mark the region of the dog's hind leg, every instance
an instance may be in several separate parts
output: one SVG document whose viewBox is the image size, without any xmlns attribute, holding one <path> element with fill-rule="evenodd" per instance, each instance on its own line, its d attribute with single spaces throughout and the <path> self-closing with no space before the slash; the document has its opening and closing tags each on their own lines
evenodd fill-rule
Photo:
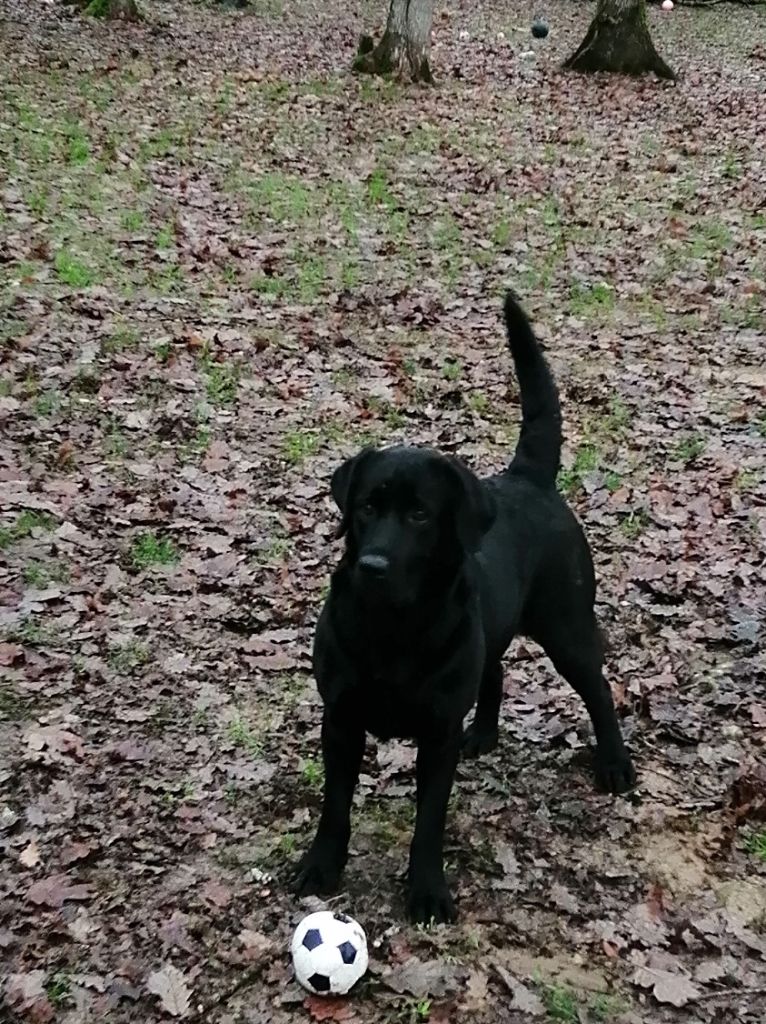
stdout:
<svg viewBox="0 0 766 1024">
<path fill-rule="evenodd" d="M 497 746 L 499 737 L 498 728 L 499 713 L 502 695 L 503 672 L 502 662 L 489 662 L 485 667 L 481 680 L 478 700 L 473 720 L 465 731 L 463 739 L 463 757 L 472 758 L 489 752 Z"/>
<path fill-rule="evenodd" d="M 545 630 L 547 635 L 534 637 L 541 644 L 557 670 L 583 699 L 593 725 L 597 743 L 595 762 L 596 782 L 600 789 L 614 793 L 623 793 L 635 786 L 636 774 L 623 740 L 613 701 L 611 690 L 603 675 L 603 659 L 601 638 L 592 612 L 586 617 L 583 611 L 580 623 L 571 619 L 564 626 L 560 619 L 555 622 L 558 629 Z"/>
</svg>

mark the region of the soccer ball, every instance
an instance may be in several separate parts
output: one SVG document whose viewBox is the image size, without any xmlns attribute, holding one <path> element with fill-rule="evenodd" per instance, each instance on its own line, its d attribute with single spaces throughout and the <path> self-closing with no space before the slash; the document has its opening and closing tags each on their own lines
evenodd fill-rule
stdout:
<svg viewBox="0 0 766 1024">
<path fill-rule="evenodd" d="M 359 923 L 346 915 L 329 911 L 320 911 L 307 916 L 297 926 L 291 944 L 291 952 L 295 974 L 299 983 L 310 992 L 321 995 L 338 995 L 347 993 L 364 974 L 368 965 L 367 938 Z"/>
</svg>

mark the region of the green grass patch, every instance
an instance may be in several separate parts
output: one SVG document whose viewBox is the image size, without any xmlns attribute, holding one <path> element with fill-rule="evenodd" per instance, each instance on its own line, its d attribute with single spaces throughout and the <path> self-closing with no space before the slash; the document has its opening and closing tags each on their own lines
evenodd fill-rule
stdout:
<svg viewBox="0 0 766 1024">
<path fill-rule="evenodd" d="M 610 1024 L 629 1008 L 627 1002 L 618 996 L 606 993 L 590 994 L 577 991 L 567 985 L 558 983 L 540 985 L 540 994 L 549 1019 L 560 1024 L 581 1024 L 586 1021 L 590 1024 Z"/>
<path fill-rule="evenodd" d="M 707 259 L 711 257 L 720 260 L 721 253 L 729 248 L 732 243 L 732 233 L 727 225 L 719 221 L 709 219 L 695 225 L 688 242 L 688 250 L 690 257 L 698 259 Z"/>
<path fill-rule="evenodd" d="M 14 523 L 9 526 L 0 527 L 0 549 L 6 549 L 13 544 L 30 536 L 35 530 L 50 531 L 55 527 L 55 520 L 50 515 L 33 510 L 23 510 Z"/>
<path fill-rule="evenodd" d="M 444 363 L 442 369 L 442 375 L 444 379 L 450 382 L 456 382 L 462 376 L 463 368 L 461 362 L 454 358 L 448 358 Z"/>
<path fill-rule="evenodd" d="M 123 229 L 132 233 L 140 230 L 144 227 L 145 221 L 145 216 L 140 210 L 126 210 L 121 214 L 120 222 Z"/>
<path fill-rule="evenodd" d="M 79 289 L 88 287 L 94 283 L 94 276 L 90 267 L 67 250 L 62 249 L 57 252 L 54 261 L 54 268 L 60 281 L 69 287 Z"/>
<path fill-rule="evenodd" d="M 299 266 L 296 287 L 300 300 L 307 303 L 312 303 L 316 301 L 324 286 L 327 274 L 325 260 L 321 257 L 315 256 L 303 259 Z"/>
<path fill-rule="evenodd" d="M 766 863 L 766 828 L 760 831 L 751 833 L 745 840 L 745 850 L 762 862 Z"/>
<path fill-rule="evenodd" d="M 282 448 L 283 456 L 287 462 L 293 465 L 300 465 L 309 457 L 315 454 L 319 447 L 320 441 L 319 435 L 315 431 L 297 430 L 288 433 L 283 437 Z"/>
<path fill-rule="evenodd" d="M 372 206 L 382 206 L 389 210 L 393 210 L 396 205 L 396 201 L 390 191 L 387 176 L 383 168 L 377 167 L 372 172 L 367 182 L 367 197 L 368 203 Z"/>
<path fill-rule="evenodd" d="M 261 740 L 241 714 L 238 714 L 228 722 L 225 732 L 227 740 L 233 745 L 254 757 L 258 756 L 262 753 L 263 745 Z"/>
<path fill-rule="evenodd" d="M 59 633 L 55 627 L 46 625 L 33 616 L 24 616 L 18 624 L 7 631 L 6 637 L 9 641 L 37 648 L 56 645 L 59 639 Z"/>
<path fill-rule="evenodd" d="M 629 409 L 622 399 L 618 396 L 614 396 L 610 399 L 608 412 L 603 416 L 602 423 L 602 428 L 605 434 L 615 437 L 621 437 L 629 430 L 632 417 Z"/>
<path fill-rule="evenodd" d="M 10 684 L 0 682 L 0 721 L 16 721 L 25 718 L 27 713 L 28 702 L 24 700 Z"/>
<path fill-rule="evenodd" d="M 239 383 L 239 374 L 237 368 L 228 364 L 216 363 L 210 363 L 205 374 L 205 384 L 207 397 L 212 405 L 220 406 L 232 404 L 236 400 Z"/>
<path fill-rule="evenodd" d="M 564 1024 L 579 1024 L 580 1018 L 578 1000 L 574 991 L 569 986 L 558 984 L 552 984 L 541 987 L 541 997 L 550 1020 L 560 1022 Z"/>
<path fill-rule="evenodd" d="M 613 288 L 604 282 L 599 282 L 592 285 L 587 285 L 576 283 L 570 288 L 569 305 L 569 311 L 571 315 L 584 320 L 601 320 L 610 317 L 615 307 L 615 294 Z"/>
<path fill-rule="evenodd" d="M 757 470 L 741 469 L 734 480 L 734 487 L 739 491 L 745 493 L 755 490 L 761 482 L 762 478 L 762 473 Z"/>
<path fill-rule="evenodd" d="M 267 218 L 279 224 L 288 223 L 298 226 L 309 217 L 313 207 L 313 195 L 299 179 L 277 172 L 271 172 L 244 184 L 244 194 L 251 212 L 257 219 Z"/>
<path fill-rule="evenodd" d="M 52 583 L 69 583 L 70 573 L 66 563 L 55 560 L 45 562 L 37 561 L 30 562 L 23 570 L 23 577 L 26 584 L 37 589 L 42 589 Z"/>
<path fill-rule="evenodd" d="M 150 653 L 148 646 L 135 640 L 131 640 L 113 647 L 109 651 L 108 662 L 111 668 L 120 673 L 127 674 L 144 665 L 149 661 Z"/>
<path fill-rule="evenodd" d="M 40 393 L 35 397 L 33 405 L 35 413 L 42 417 L 48 417 L 57 414 L 66 404 L 66 400 L 63 394 L 54 388 Z"/>
<path fill-rule="evenodd" d="M 303 764 L 301 770 L 301 777 L 304 784 L 313 791 L 321 791 L 324 781 L 324 770 L 321 763 L 312 759 L 307 759 Z"/>
<path fill-rule="evenodd" d="M 79 125 L 72 125 L 68 127 L 66 134 L 67 138 L 66 157 L 68 163 L 77 166 L 85 164 L 90 157 L 90 144 L 87 135 Z"/>
<path fill-rule="evenodd" d="M 68 971 L 62 970 L 55 973 L 46 985 L 46 993 L 51 1004 L 57 1008 L 61 1008 L 69 1004 L 72 998 L 71 993 L 71 981 Z"/>
<path fill-rule="evenodd" d="M 101 343 L 102 351 L 107 354 L 112 354 L 130 350 L 134 350 L 138 347 L 140 340 L 140 334 L 136 329 L 126 325 L 121 325 L 114 328 L 109 335 L 104 338 Z"/>
<path fill-rule="evenodd" d="M 696 433 L 692 433 L 682 437 L 677 443 L 673 449 L 671 456 L 674 461 L 679 461 L 686 465 L 693 463 L 705 450 L 707 444 L 706 439 L 701 435 Z"/>
<path fill-rule="evenodd" d="M 145 569 L 155 565 L 172 565 L 178 562 L 180 557 L 171 541 L 166 538 L 161 538 L 151 531 L 137 535 L 130 549 L 130 559 L 134 567 L 138 569 Z"/>
<path fill-rule="evenodd" d="M 620 521 L 620 529 L 627 538 L 634 539 L 644 532 L 650 522 L 648 514 L 642 509 L 632 511 Z"/>
<path fill-rule="evenodd" d="M 560 491 L 565 494 L 571 496 L 579 490 L 584 476 L 598 469 L 600 464 L 600 454 L 598 449 L 594 444 L 586 443 L 578 447 L 571 467 L 559 469 L 557 484 Z"/>
<path fill-rule="evenodd" d="M 258 294 L 278 297 L 284 294 L 289 287 L 289 283 L 286 278 L 278 275 L 267 275 L 259 274 L 251 278 L 249 286 L 252 291 Z"/>
</svg>

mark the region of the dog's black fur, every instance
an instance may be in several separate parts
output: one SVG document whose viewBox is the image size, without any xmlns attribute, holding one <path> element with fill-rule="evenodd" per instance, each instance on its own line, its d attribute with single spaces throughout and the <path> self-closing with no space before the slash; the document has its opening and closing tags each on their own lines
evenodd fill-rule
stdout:
<svg viewBox="0 0 766 1024">
<path fill-rule="evenodd" d="M 316 838 L 299 866 L 297 889 L 304 893 L 335 891 L 345 864 L 350 833 L 350 809 L 368 731 L 381 738 L 406 737 L 417 740 L 417 815 L 409 862 L 409 912 L 413 921 L 454 921 L 455 908 L 444 878 L 442 852 L 446 812 L 460 751 L 469 758 L 492 750 L 498 742 L 498 719 L 502 690 L 502 658 L 515 634 L 525 634 L 540 643 L 558 670 L 583 698 L 596 733 L 596 779 L 601 788 L 620 794 L 635 784 L 635 773 L 618 725 L 610 690 L 602 675 L 602 649 L 594 612 L 595 582 L 591 556 L 582 530 L 555 487 L 561 448 L 561 419 L 556 387 L 527 318 L 511 294 L 504 303 L 508 338 L 520 385 L 523 421 L 516 452 L 507 470 L 481 481 L 459 462 L 431 450 L 407 447 L 363 451 L 336 469 L 330 489 L 343 517 L 338 535 L 346 535 L 346 547 L 317 626 L 313 666 L 323 701 L 322 744 L 325 772 L 324 803 Z M 477 702 L 473 723 L 463 732 L 463 719 Z"/>
</svg>

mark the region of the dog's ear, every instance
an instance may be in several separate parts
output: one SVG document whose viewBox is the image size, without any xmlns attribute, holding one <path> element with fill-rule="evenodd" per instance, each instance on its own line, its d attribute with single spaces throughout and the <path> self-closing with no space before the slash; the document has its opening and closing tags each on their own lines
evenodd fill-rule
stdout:
<svg viewBox="0 0 766 1024">
<path fill-rule="evenodd" d="M 457 459 L 450 457 L 448 463 L 453 481 L 458 493 L 458 498 L 455 514 L 456 526 L 458 537 L 466 551 L 475 552 L 480 546 L 483 537 L 493 524 L 497 513 L 495 500 L 489 488 L 480 481 L 473 472 Z"/>
<path fill-rule="evenodd" d="M 355 456 L 342 463 L 334 472 L 331 479 L 331 494 L 341 513 L 341 520 L 335 536 L 340 539 L 347 531 L 350 523 L 354 491 L 358 482 L 360 469 L 373 453 L 374 449 L 370 447 L 366 447 Z"/>
</svg>

